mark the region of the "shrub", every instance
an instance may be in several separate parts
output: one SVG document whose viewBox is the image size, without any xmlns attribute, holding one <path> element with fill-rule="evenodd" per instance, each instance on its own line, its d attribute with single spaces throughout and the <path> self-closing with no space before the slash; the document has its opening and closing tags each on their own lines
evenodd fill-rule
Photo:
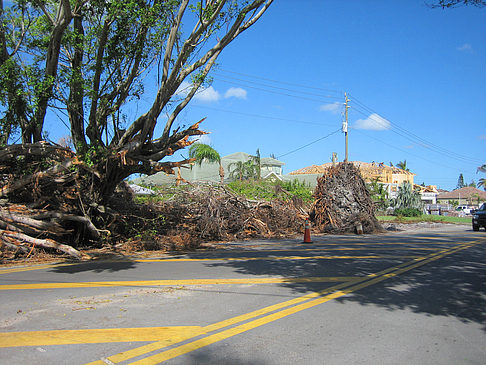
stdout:
<svg viewBox="0 0 486 365">
<path fill-rule="evenodd" d="M 398 216 L 407 217 L 418 217 L 422 215 L 422 211 L 416 208 L 403 208 L 401 209 L 396 209 L 394 213 L 394 215 Z"/>
</svg>

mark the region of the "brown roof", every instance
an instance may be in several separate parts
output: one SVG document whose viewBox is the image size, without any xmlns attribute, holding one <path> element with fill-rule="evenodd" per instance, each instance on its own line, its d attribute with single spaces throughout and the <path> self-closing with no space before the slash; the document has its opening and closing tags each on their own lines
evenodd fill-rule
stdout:
<svg viewBox="0 0 486 365">
<path fill-rule="evenodd" d="M 353 161 L 349 163 L 351 163 L 360 169 L 369 172 L 373 171 L 374 172 L 379 173 L 384 170 L 390 170 L 394 174 L 416 175 L 411 172 L 403 170 L 393 166 L 388 166 L 382 163 L 369 163 L 357 161 Z M 323 174 L 327 168 L 331 167 L 334 163 L 330 162 L 320 165 L 314 165 L 302 168 L 298 170 L 289 173 L 289 175 L 312 174 Z"/>
<path fill-rule="evenodd" d="M 463 188 L 457 189 L 449 192 L 441 193 L 436 197 L 439 199 L 459 199 L 459 197 L 463 199 L 468 198 L 475 197 L 477 193 L 481 199 L 486 200 L 486 191 L 481 190 L 474 187 L 465 187 Z"/>
</svg>

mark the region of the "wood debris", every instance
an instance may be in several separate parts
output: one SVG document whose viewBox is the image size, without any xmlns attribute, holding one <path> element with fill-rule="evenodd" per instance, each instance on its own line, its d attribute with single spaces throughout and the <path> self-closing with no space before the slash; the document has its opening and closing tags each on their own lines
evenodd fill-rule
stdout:
<svg viewBox="0 0 486 365">
<path fill-rule="evenodd" d="M 310 215 L 313 222 L 319 231 L 330 233 L 359 233 L 362 231 L 365 233 L 371 233 L 383 230 L 375 216 L 374 207 L 368 190 L 361 176 L 357 167 L 350 163 L 340 163 L 326 169 L 322 177 L 318 177 L 318 182 L 314 194 L 315 200 Z"/>
</svg>

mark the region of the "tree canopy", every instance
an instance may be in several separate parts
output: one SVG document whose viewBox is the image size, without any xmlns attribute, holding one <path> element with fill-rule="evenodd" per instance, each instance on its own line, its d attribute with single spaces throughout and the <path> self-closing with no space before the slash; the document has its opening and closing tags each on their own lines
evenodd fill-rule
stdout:
<svg viewBox="0 0 486 365">
<path fill-rule="evenodd" d="M 132 174 L 152 174 L 162 171 L 173 175 L 175 168 L 191 163 L 193 159 L 174 160 L 174 153 L 194 143 L 189 137 L 206 134 L 198 128 L 201 121 L 184 126 L 177 118 L 200 88 L 208 84 L 210 71 L 224 48 L 261 18 L 274 0 L 13 0 L 6 2 L 0 1 L 0 146 L 0 198 L 7 199 L 9 204 L 24 204 L 21 210 L 36 218 L 29 218 L 34 227 L 44 227 L 40 230 L 18 223 L 9 239 L 4 238 L 5 228 L 12 229 L 12 218 L 0 218 L 0 241 L 10 246 L 14 240 L 52 247 L 60 247 L 61 239 L 76 243 L 97 240 L 114 219 L 110 214 L 109 203 L 119 183 Z M 58 119 L 68 127 L 72 148 L 48 141 L 45 120 Z M 143 96 L 152 101 L 136 115 L 126 112 Z M 26 217 L 18 216 L 18 222 L 24 222 Z M 68 247 L 65 251 L 79 257 Z M 38 236 L 48 237 L 40 243 Z M 152 91 L 148 96 L 147 85 Z"/>
<path fill-rule="evenodd" d="M 14 140 L 18 131 L 23 144 L 40 142 L 45 139 L 44 124 L 47 116 L 62 115 L 61 119 L 68 124 L 74 147 L 81 160 L 94 162 L 95 168 L 102 167 L 101 175 L 106 175 L 106 180 L 118 182 L 134 173 L 152 174 L 159 171 L 172 172 L 172 168 L 189 161 L 167 162 L 161 161 L 176 151 L 191 144 L 187 137 L 202 134 L 197 123 L 172 129 L 179 114 L 187 105 L 201 86 L 207 82 L 209 73 L 223 49 L 261 17 L 274 0 L 119 0 L 115 1 L 85 0 L 56 0 L 36 1 L 14 0 L 5 8 L 0 0 L 2 21 L 0 31 L 1 52 L 0 65 L 0 109 L 2 118 L 0 142 L 4 145 Z M 151 105 L 133 120 L 129 120 L 125 112 L 131 101 L 135 101 L 143 95 L 148 81 L 157 87 Z M 155 128 L 158 122 L 166 123 L 156 136 Z M 106 166 L 117 167 L 111 169 L 113 173 L 106 171 Z"/>
</svg>

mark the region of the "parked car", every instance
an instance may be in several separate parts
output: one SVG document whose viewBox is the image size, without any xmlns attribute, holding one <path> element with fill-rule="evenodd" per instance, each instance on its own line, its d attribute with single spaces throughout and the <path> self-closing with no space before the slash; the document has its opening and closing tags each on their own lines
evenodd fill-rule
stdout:
<svg viewBox="0 0 486 365">
<path fill-rule="evenodd" d="M 472 225 L 472 229 L 475 231 L 479 231 L 480 227 L 484 227 L 486 230 L 486 203 L 483 203 L 481 207 L 477 210 L 473 210 Z"/>
<path fill-rule="evenodd" d="M 460 205 L 462 206 L 458 206 L 456 209 L 457 212 L 462 212 L 467 215 L 471 214 L 471 212 L 473 208 L 469 206 L 465 205 Z"/>
</svg>

